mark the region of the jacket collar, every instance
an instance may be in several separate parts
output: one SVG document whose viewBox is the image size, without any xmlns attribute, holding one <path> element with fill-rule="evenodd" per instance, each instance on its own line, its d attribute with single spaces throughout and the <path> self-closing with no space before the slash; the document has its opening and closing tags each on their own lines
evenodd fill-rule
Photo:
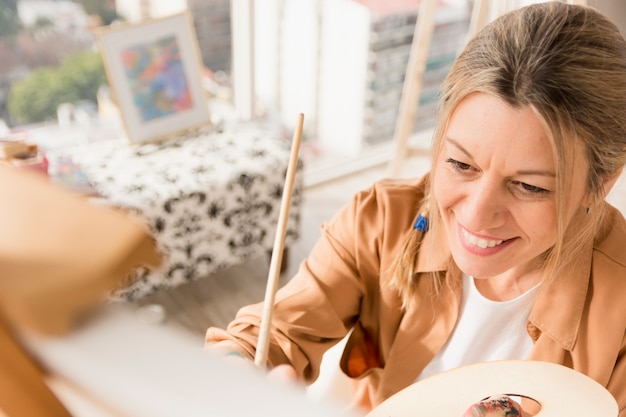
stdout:
<svg viewBox="0 0 626 417">
<path fill-rule="evenodd" d="M 571 351 L 575 345 L 581 323 L 588 291 L 591 269 L 591 263 L 593 248 L 593 244 L 589 243 L 580 262 L 576 268 L 567 268 L 562 273 L 541 285 L 535 302 L 529 318 L 531 324 L 560 344 L 566 350 Z M 537 338 L 539 334 L 530 334 L 533 339 Z"/>
<path fill-rule="evenodd" d="M 617 216 L 621 217 L 616 209 L 604 202 L 607 215 L 597 231 L 594 239 L 586 242 L 576 258 L 575 265 L 570 265 L 550 281 L 543 284 L 530 316 L 530 322 L 539 329 L 542 333 L 546 333 L 568 351 L 572 350 L 577 340 L 590 288 L 594 255 L 595 251 L 614 251 L 619 247 L 619 252 L 623 255 L 623 230 L 615 230 L 618 226 Z M 584 222 L 587 219 L 583 216 L 577 220 Z M 573 230 L 578 230 L 578 226 L 573 224 Z M 623 225 L 623 219 L 619 224 Z"/>
</svg>

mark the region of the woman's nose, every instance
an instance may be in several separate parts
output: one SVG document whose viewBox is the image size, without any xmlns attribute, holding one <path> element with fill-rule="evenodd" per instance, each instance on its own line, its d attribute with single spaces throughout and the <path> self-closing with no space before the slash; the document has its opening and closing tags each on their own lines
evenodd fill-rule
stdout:
<svg viewBox="0 0 626 417">
<path fill-rule="evenodd" d="M 465 227 L 475 231 L 485 230 L 496 227 L 501 226 L 504 221 L 506 212 L 504 191 L 500 188 L 498 184 L 488 180 L 479 180 L 468 191 L 463 210 L 463 220 Z"/>
</svg>

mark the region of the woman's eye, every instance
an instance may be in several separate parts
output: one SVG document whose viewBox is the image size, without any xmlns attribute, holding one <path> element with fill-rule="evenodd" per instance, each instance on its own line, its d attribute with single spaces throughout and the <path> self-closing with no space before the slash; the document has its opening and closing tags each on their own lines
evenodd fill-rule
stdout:
<svg viewBox="0 0 626 417">
<path fill-rule="evenodd" d="M 541 194 L 548 193 L 549 191 L 543 188 L 531 185 L 526 183 L 520 182 L 514 182 L 514 184 L 519 186 L 520 187 L 526 192 L 533 194 Z"/>
<path fill-rule="evenodd" d="M 445 161 L 448 163 L 455 169 L 458 171 L 466 171 L 470 169 L 471 169 L 471 165 L 455 160 L 451 158 L 449 158 Z"/>
</svg>

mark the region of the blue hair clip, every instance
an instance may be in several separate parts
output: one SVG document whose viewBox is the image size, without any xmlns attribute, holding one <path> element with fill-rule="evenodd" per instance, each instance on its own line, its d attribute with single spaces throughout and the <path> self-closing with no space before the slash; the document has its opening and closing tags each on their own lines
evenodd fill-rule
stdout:
<svg viewBox="0 0 626 417">
<path fill-rule="evenodd" d="M 429 219 L 421 214 L 419 214 L 417 219 L 413 226 L 413 228 L 418 230 L 423 233 L 427 232 L 429 228 Z"/>
</svg>

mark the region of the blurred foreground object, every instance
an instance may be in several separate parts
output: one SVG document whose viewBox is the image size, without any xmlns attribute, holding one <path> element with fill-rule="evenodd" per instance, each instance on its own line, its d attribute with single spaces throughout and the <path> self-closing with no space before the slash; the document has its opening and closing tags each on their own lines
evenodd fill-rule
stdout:
<svg viewBox="0 0 626 417">
<path fill-rule="evenodd" d="M 43 337 L 32 334 L 23 334 L 23 340 L 33 356 L 53 375 L 45 380 L 74 417 L 205 417 L 209 416 L 230 417 L 253 416 L 291 417 L 361 417 L 341 404 L 311 400 L 300 386 L 269 380 L 266 374 L 246 360 L 219 356 L 216 352 L 204 349 L 202 337 L 176 327 L 149 323 L 142 319 L 137 310 L 125 303 L 114 303 L 105 307 L 88 324 L 62 337 Z"/>
<path fill-rule="evenodd" d="M 159 259 L 155 244 L 148 231 L 139 221 L 131 220 L 127 215 L 109 208 L 99 207 L 60 188 L 51 185 L 45 180 L 29 172 L 22 172 L 9 167 L 0 166 L 0 248 L 0 309 L 12 323 L 46 333 L 58 333 L 67 331 L 81 319 L 81 314 L 106 298 L 106 293 L 118 287 L 133 268 L 145 265 L 157 266 Z"/>
<path fill-rule="evenodd" d="M 156 265 L 160 260 L 153 241 L 144 227 L 119 211 L 90 204 L 88 200 L 49 182 L 43 176 L 0 164 L 0 374 L 0 417 L 98 417 L 243 416 L 247 415 L 355 417 L 340 405 L 309 401 L 299 387 L 274 383 L 250 363 L 238 360 L 233 362 L 204 349 L 202 340 L 175 328 L 155 324 L 124 303 L 101 303 L 112 290 L 124 284 L 129 270 L 140 265 Z"/>
<path fill-rule="evenodd" d="M 526 410 L 530 409 L 535 417 L 588 417 L 593 416 L 618 417 L 618 404 L 608 390 L 591 378 L 579 372 L 565 366 L 548 362 L 525 360 L 504 360 L 467 365 L 426 378 L 408 387 L 389 398 L 369 413 L 366 417 L 410 417 L 414 416 L 427 417 L 442 417 L 463 416 L 470 406 L 494 395 L 505 395 L 521 398 L 522 407 Z"/>
<path fill-rule="evenodd" d="M 160 262 L 160 256 L 148 231 L 140 222 L 112 209 L 92 205 L 86 200 L 50 183 L 46 177 L 0 163 L 0 375 L 0 409 L 9 416 L 68 415 L 42 381 L 43 372 L 18 343 L 15 334 L 23 329 L 44 335 L 59 335 L 72 330 L 105 301 L 110 291 L 122 285 L 131 270 L 140 266 L 157 266 Z"/>
</svg>

